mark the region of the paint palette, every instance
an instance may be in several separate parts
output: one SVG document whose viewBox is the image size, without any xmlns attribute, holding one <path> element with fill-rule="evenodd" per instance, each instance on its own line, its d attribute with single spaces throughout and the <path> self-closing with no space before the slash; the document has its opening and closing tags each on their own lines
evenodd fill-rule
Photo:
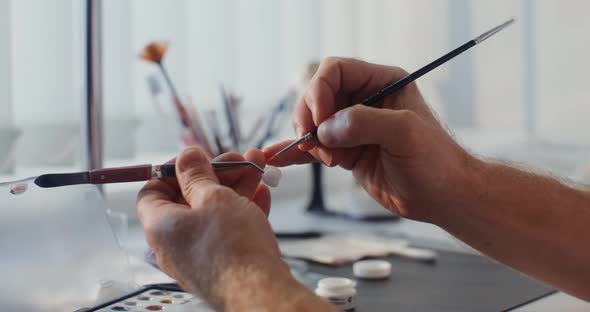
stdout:
<svg viewBox="0 0 590 312">
<path fill-rule="evenodd" d="M 116 300 L 106 303 L 96 308 L 84 311 L 110 312 L 117 311 L 131 311 L 135 312 L 140 311 L 144 312 L 155 311 L 182 312 L 206 311 L 211 312 L 213 311 L 205 302 L 189 293 L 183 291 L 179 289 L 162 288 L 154 287 L 148 287 Z"/>
</svg>

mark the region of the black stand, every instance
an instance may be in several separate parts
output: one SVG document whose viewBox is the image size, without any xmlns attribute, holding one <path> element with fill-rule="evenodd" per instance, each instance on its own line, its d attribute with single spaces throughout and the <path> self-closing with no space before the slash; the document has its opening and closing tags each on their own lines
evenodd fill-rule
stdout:
<svg viewBox="0 0 590 312">
<path fill-rule="evenodd" d="M 312 174 L 312 184 L 311 197 L 306 209 L 306 212 L 311 213 L 325 215 L 335 214 L 326 209 L 325 202 L 323 197 L 322 170 L 322 164 L 317 162 L 311 164 Z"/>
<path fill-rule="evenodd" d="M 312 184 L 311 197 L 306 209 L 306 212 L 323 216 L 340 217 L 362 221 L 375 222 L 396 220 L 400 217 L 394 214 L 361 217 L 349 215 L 344 213 L 336 212 L 327 209 L 325 205 L 322 178 L 322 173 L 323 165 L 318 162 L 311 164 L 312 170 Z"/>
</svg>

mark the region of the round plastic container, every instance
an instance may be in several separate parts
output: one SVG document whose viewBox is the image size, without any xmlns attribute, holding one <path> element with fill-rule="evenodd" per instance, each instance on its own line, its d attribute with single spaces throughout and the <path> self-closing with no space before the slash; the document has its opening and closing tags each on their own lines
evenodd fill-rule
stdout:
<svg viewBox="0 0 590 312">
<path fill-rule="evenodd" d="M 355 282 L 346 278 L 341 278 L 331 277 L 329 278 L 325 278 L 320 280 L 315 291 L 316 294 L 334 305 L 341 310 L 346 311 L 351 311 L 355 309 L 356 303 L 356 295 Z"/>
<path fill-rule="evenodd" d="M 388 261 L 382 260 L 365 260 L 354 263 L 353 268 L 353 272 L 356 278 L 370 279 L 385 279 L 390 277 L 392 272 L 392 265 Z"/>
</svg>

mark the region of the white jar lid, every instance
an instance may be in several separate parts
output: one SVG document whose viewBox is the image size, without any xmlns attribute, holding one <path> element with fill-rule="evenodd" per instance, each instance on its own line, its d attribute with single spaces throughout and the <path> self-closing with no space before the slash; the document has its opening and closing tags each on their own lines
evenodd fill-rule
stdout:
<svg viewBox="0 0 590 312">
<path fill-rule="evenodd" d="M 344 290 L 351 289 L 355 287 L 355 282 L 350 279 L 346 278 L 332 277 L 327 277 L 329 278 L 324 278 L 318 281 L 318 289 L 322 289 L 332 291 L 339 291 Z"/>
<path fill-rule="evenodd" d="M 389 277 L 392 273 L 392 266 L 390 262 L 383 260 L 364 260 L 362 261 L 358 261 L 353 264 L 353 272 L 355 276 L 359 278 L 370 279 L 384 279 Z"/>
<path fill-rule="evenodd" d="M 356 283 L 352 279 L 333 277 L 324 278 L 319 281 L 316 289 L 315 290 L 315 294 L 336 306 L 340 310 L 347 311 L 354 310 L 356 303 L 356 288 L 355 290 Z"/>
</svg>

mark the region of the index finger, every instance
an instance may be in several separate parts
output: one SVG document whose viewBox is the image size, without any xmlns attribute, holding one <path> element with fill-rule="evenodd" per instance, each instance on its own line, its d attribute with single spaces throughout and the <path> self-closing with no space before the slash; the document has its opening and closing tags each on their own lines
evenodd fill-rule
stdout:
<svg viewBox="0 0 590 312">
<path fill-rule="evenodd" d="M 178 189 L 163 181 L 158 179 L 152 179 L 146 183 L 146 185 L 142 188 L 138 194 L 137 200 L 137 204 L 138 208 L 147 204 L 151 206 L 160 206 L 172 202 L 176 198 L 179 193 Z"/>
<path fill-rule="evenodd" d="M 225 171 L 220 171 L 216 172 L 221 184 L 230 187 L 240 195 L 251 198 L 256 190 L 262 176 L 261 172 L 250 166 L 240 167 Z M 264 168 L 266 164 L 265 156 L 262 151 L 254 149 L 249 149 L 243 156 L 237 153 L 228 153 L 220 155 L 213 160 L 218 161 L 241 161 L 245 160 L 253 162 L 262 168 Z"/>
<path fill-rule="evenodd" d="M 329 57 L 322 62 L 317 72 L 312 79 L 304 96 L 297 104 L 292 120 L 293 126 L 299 137 L 315 129 L 326 119 L 339 110 L 358 103 L 363 99 L 375 93 L 384 87 L 406 76 L 406 72 L 400 68 L 377 65 L 354 59 Z M 316 145 L 318 141 L 312 141 L 300 147 L 304 150 L 308 150 Z"/>
<path fill-rule="evenodd" d="M 138 216 L 144 226 L 149 227 L 158 223 L 170 209 L 164 209 L 174 207 L 174 211 L 180 207 L 174 204 L 175 199 L 180 195 L 178 188 L 171 185 L 159 179 L 152 179 L 146 183 L 139 193 L 136 204 Z"/>
<path fill-rule="evenodd" d="M 313 155 L 308 152 L 303 151 L 297 148 L 293 148 L 281 155 L 277 157 L 273 157 L 275 154 L 293 142 L 292 140 L 286 140 L 267 147 L 263 151 L 264 153 L 269 165 L 280 167 L 304 164 L 318 161 Z"/>
</svg>

